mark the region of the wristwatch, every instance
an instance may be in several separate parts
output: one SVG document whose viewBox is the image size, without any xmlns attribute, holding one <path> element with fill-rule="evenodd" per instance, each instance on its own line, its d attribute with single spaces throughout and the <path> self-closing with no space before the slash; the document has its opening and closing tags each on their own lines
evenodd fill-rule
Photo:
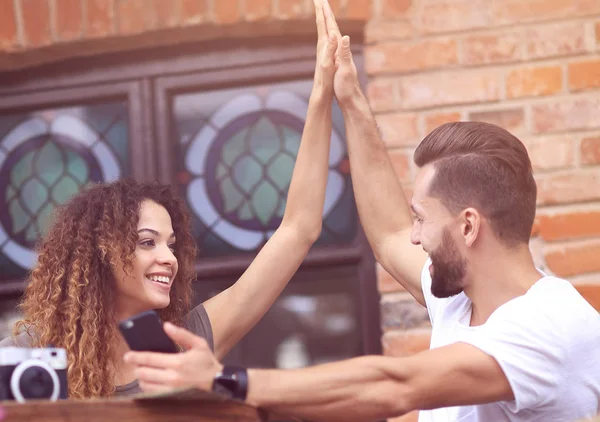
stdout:
<svg viewBox="0 0 600 422">
<path fill-rule="evenodd" d="M 225 365 L 220 372 L 217 373 L 213 381 L 212 390 L 213 392 L 224 395 L 230 398 L 245 401 L 247 395 L 248 383 L 248 379 L 247 370 L 242 367 Z"/>
</svg>

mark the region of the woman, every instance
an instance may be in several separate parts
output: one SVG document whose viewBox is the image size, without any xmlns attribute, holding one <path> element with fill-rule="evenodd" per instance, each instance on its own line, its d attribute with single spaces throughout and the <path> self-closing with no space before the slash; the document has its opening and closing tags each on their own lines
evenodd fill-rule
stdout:
<svg viewBox="0 0 600 422">
<path fill-rule="evenodd" d="M 30 276 L 22 307 L 24 318 L 15 327 L 14 336 L 0 342 L 0 346 L 43 347 L 50 345 L 66 348 L 69 362 L 68 372 L 69 398 L 78 398 L 131 394 L 140 390 L 134 375 L 134 367 L 122 359 L 128 349 L 117 329 L 117 321 L 145 310 L 158 309 L 162 320 L 182 325 L 206 340 L 219 360 L 252 328 L 271 306 L 293 275 L 320 234 L 328 169 L 328 155 L 331 130 L 332 77 L 324 77 L 323 69 L 317 66 L 306 122 L 289 190 L 282 223 L 238 281 L 229 288 L 190 311 L 191 286 L 195 248 L 185 207 L 169 187 L 143 184 L 128 180 L 94 186 L 78 194 L 58 212 L 55 222 L 41 245 L 38 262 Z M 328 49 L 335 50 L 332 42 Z"/>
</svg>

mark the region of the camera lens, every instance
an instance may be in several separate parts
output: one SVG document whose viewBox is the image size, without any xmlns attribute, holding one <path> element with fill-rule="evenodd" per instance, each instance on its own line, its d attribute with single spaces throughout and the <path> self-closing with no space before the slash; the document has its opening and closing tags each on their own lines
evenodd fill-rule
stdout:
<svg viewBox="0 0 600 422">
<path fill-rule="evenodd" d="M 51 398 L 55 387 L 53 378 L 47 370 L 39 366 L 31 366 L 23 371 L 19 381 L 19 387 L 22 394 L 25 399 L 47 399 Z"/>
</svg>

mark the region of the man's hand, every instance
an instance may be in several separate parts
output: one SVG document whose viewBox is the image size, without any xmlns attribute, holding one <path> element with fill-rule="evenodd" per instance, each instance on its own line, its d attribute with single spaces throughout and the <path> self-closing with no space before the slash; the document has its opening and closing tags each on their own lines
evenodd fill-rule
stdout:
<svg viewBox="0 0 600 422">
<path fill-rule="evenodd" d="M 341 103 L 350 99 L 354 95 L 361 93 L 357 70 L 351 53 L 349 36 L 342 37 L 339 28 L 332 10 L 327 0 L 314 0 L 317 16 L 317 25 L 320 31 L 325 26 L 329 39 L 330 43 L 335 41 L 336 45 L 335 64 L 334 89 L 337 100 Z M 322 12 L 324 19 L 324 23 L 319 21 L 319 12 Z M 321 41 L 321 31 L 319 37 Z"/>
<path fill-rule="evenodd" d="M 144 392 L 153 392 L 164 391 L 177 388 L 193 387 L 207 391 L 211 391 L 214 377 L 222 369 L 222 365 L 215 358 L 205 340 L 182 328 L 177 327 L 169 323 L 164 323 L 164 329 L 171 339 L 186 349 L 185 353 L 175 354 L 168 354 L 145 352 L 128 352 L 125 356 L 125 362 L 135 365 L 135 374 Z"/>
<path fill-rule="evenodd" d="M 338 46 L 339 31 L 336 24 L 333 28 L 331 21 L 333 15 L 329 6 L 326 0 L 313 0 L 314 2 L 318 37 L 317 48 L 317 59 L 315 73 L 315 87 L 323 90 L 324 92 L 333 94 L 333 80 L 336 69 L 335 64 L 335 53 Z M 335 23 L 335 18 L 332 22 Z"/>
</svg>

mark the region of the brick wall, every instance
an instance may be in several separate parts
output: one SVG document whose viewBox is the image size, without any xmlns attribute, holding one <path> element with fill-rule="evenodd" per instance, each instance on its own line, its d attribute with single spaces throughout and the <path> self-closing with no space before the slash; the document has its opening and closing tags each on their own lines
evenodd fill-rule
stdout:
<svg viewBox="0 0 600 422">
<path fill-rule="evenodd" d="M 438 124 L 455 120 L 483 120 L 498 124 L 515 133 L 528 146 L 535 168 L 539 191 L 539 209 L 531 247 L 540 268 L 573 281 L 591 302 L 600 308 L 600 81 L 600 0 L 329 0 L 344 25 L 366 22 L 365 64 L 369 79 L 368 94 L 398 174 L 409 194 L 416 170 L 410 158 L 419 140 Z M 0 69 L 23 66 L 77 54 L 95 54 L 103 51 L 196 39 L 314 32 L 309 0 L 0 0 Z M 427 315 L 379 266 L 378 281 L 382 297 L 383 346 L 386 354 L 400 356 L 427 348 L 429 337 Z M 415 414 L 398 420 L 414 420 Z"/>
</svg>

